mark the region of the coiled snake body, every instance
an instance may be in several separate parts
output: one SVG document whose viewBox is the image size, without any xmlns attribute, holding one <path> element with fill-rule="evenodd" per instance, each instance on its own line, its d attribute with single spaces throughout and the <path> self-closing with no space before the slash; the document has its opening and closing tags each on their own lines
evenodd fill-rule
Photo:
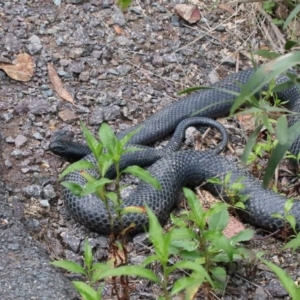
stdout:
<svg viewBox="0 0 300 300">
<path fill-rule="evenodd" d="M 284 225 L 282 220 L 271 217 L 272 213 L 280 213 L 284 216 L 284 208 L 285 198 L 263 188 L 260 182 L 240 166 L 227 161 L 226 159 L 209 152 L 179 151 L 170 154 L 154 163 L 149 169 L 150 173 L 159 180 L 163 190 L 158 191 L 146 183 L 140 183 L 136 190 L 123 200 L 123 206 L 142 206 L 146 203 L 154 212 L 160 221 L 165 221 L 177 200 L 182 188 L 187 185 L 200 185 L 209 178 L 216 177 L 223 178 L 230 170 L 232 173 L 230 181 L 234 182 L 243 175 L 245 188 L 242 192 L 250 197 L 246 202 L 246 211 L 242 213 L 244 219 L 252 224 L 270 230 L 283 229 Z M 153 142 L 170 134 L 182 120 L 189 118 L 196 112 L 196 116 L 215 118 L 228 114 L 235 97 L 223 90 L 240 92 L 242 85 L 246 84 L 255 70 L 249 69 L 227 77 L 213 86 L 223 89 L 202 90 L 180 100 L 156 113 L 142 123 L 118 135 L 119 138 L 139 126 L 143 125 L 141 130 L 131 139 L 130 144 L 144 145 Z M 64 188 L 64 198 L 65 204 L 76 220 L 90 228 L 101 233 L 110 233 L 110 226 L 107 213 L 104 204 L 94 195 L 90 195 L 80 198 L 72 194 L 69 190 Z M 288 101 L 288 108 L 296 112 L 300 112 L 300 89 L 295 85 L 277 94 L 282 101 Z M 133 222 L 136 226 L 136 231 L 143 230 L 148 223 L 146 214 L 131 213 L 123 215 L 123 226 L 127 227 Z M 65 181 L 69 181 L 84 185 L 85 181 L 79 172 L 73 172 L 66 176 Z M 300 229 L 300 202 L 295 202 L 291 212 L 295 217 L 298 231 Z M 294 153 L 300 152 L 300 138 L 298 138 L 290 150 Z M 286 76 L 277 76 L 276 85 L 288 81 Z M 289 125 L 294 124 L 300 117 L 294 116 L 289 119 Z M 216 187 L 207 184 L 206 187 L 214 193 L 219 192 Z M 112 231 L 118 231 L 122 229 L 120 224 L 116 222 Z M 83 159 L 95 162 L 93 155 L 89 154 Z M 146 150 L 141 152 L 145 159 L 150 155 Z M 95 171 L 90 171 L 95 175 Z"/>
</svg>

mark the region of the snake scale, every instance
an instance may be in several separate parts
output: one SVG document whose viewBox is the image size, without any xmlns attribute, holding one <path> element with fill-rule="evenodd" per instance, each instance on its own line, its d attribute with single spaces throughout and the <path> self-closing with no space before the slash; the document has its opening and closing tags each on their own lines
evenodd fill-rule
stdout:
<svg viewBox="0 0 300 300">
<path fill-rule="evenodd" d="M 242 213 L 243 219 L 252 224 L 272 231 L 285 228 L 282 220 L 271 217 L 274 212 L 284 214 L 284 206 L 286 198 L 262 187 L 262 184 L 241 166 L 233 163 L 211 152 L 183 151 L 177 151 L 157 160 L 149 169 L 150 173 L 160 181 L 162 188 L 159 192 L 148 184 L 143 182 L 139 184 L 136 190 L 123 200 L 123 206 L 142 206 L 146 203 L 154 212 L 160 221 L 164 222 L 177 201 L 180 192 L 184 186 L 196 186 L 202 184 L 208 179 L 214 177 L 223 178 L 228 172 L 232 172 L 230 182 L 232 183 L 242 176 L 245 188 L 241 193 L 250 196 L 246 203 L 246 209 Z M 242 85 L 246 84 L 254 72 L 252 68 L 229 76 L 212 86 L 221 89 L 207 89 L 196 92 L 162 109 L 143 122 L 117 135 L 119 139 L 129 132 L 141 126 L 141 130 L 131 139 L 130 143 L 137 145 L 147 145 L 167 136 L 172 133 L 180 122 L 192 116 L 215 118 L 227 115 L 235 98 L 232 94 L 223 91 L 227 90 L 240 92 Z M 78 197 L 72 194 L 68 189 L 64 188 L 64 201 L 66 206 L 76 220 L 93 230 L 102 233 L 107 233 L 111 230 L 106 209 L 103 203 L 93 194 L 82 197 Z M 288 101 L 287 108 L 295 112 L 300 112 L 300 88 L 294 85 L 278 93 L 278 97 L 283 101 Z M 131 213 L 123 215 L 123 227 L 127 227 L 132 223 L 136 224 L 135 231 L 142 231 L 147 226 L 148 222 L 146 214 Z M 86 183 L 82 176 L 77 172 L 72 172 L 63 179 L 83 185 Z M 295 202 L 291 212 L 295 216 L 298 231 L 300 229 L 300 202 Z M 300 149 L 300 137 L 298 137 L 290 149 L 294 153 L 298 153 Z M 220 192 L 217 187 L 206 183 L 206 188 L 216 195 Z M 289 80 L 286 76 L 281 75 L 276 78 L 276 86 Z M 300 118 L 297 114 L 289 118 L 289 127 Z M 123 229 L 120 223 L 115 222 L 113 231 L 118 232 Z M 145 161 L 150 154 L 147 149 L 140 152 Z M 96 163 L 92 154 L 88 154 L 83 159 Z M 95 170 L 89 170 L 93 175 L 98 176 Z"/>
</svg>

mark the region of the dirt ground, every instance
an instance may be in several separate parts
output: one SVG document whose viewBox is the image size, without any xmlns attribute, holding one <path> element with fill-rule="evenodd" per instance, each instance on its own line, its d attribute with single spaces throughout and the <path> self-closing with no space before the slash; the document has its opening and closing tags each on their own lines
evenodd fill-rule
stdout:
<svg viewBox="0 0 300 300">
<path fill-rule="evenodd" d="M 61 5 L 55 5 L 58 1 L 13 0 L 0 2 L 0 56 L 13 61 L 19 53 L 29 53 L 35 62 L 35 73 L 30 81 L 22 82 L 11 79 L 6 73 L 0 70 L 0 117 L 3 140 L 2 151 L 2 174 L 8 195 L 8 202 L 16 219 L 21 221 L 34 239 L 42 243 L 51 259 L 65 258 L 69 260 L 82 261 L 83 240 L 87 237 L 99 262 L 107 258 L 107 238 L 91 232 L 73 220 L 65 210 L 57 177 L 66 163 L 48 151 L 49 142 L 60 134 L 82 142 L 79 120 L 83 121 L 93 132 L 97 132 L 100 124 L 105 121 L 117 132 L 143 120 L 161 108 L 179 99 L 177 92 L 188 87 L 211 84 L 236 71 L 251 68 L 251 52 L 257 49 L 282 50 L 288 33 L 283 33 L 270 21 L 270 17 L 264 12 L 260 3 L 232 3 L 192 0 L 199 8 L 200 20 L 193 24 L 184 21 L 174 10 L 175 5 L 186 1 L 167 0 L 155 1 L 135 0 L 126 12 L 122 12 L 112 0 L 62 1 Z M 263 265 L 256 261 L 249 264 L 236 265 L 229 271 L 228 284 L 224 295 L 212 295 L 212 299 L 289 299 L 276 277 Z M 283 244 L 279 239 L 263 234 L 258 230 L 257 238 L 246 245 L 255 252 L 266 251 L 269 260 L 281 266 L 297 281 L 300 275 L 299 252 L 278 252 Z M 225 123 L 229 131 L 231 149 L 226 149 L 225 156 L 241 155 L 247 132 L 239 127 L 238 121 L 233 120 Z M 52 63 L 66 88 L 74 98 L 75 106 L 59 97 L 50 82 L 47 63 Z M 131 299 L 156 299 L 160 292 L 159 287 L 144 280 L 136 280 Z M 152 249 L 140 235 L 130 241 L 132 263 L 139 263 Z M 110 299 L 110 285 L 105 286 L 106 298 Z M 70 279 L 75 279 L 75 275 L 65 274 Z M 281 183 L 289 177 L 280 176 Z M 197 299 L 204 299 L 200 292 Z"/>
</svg>

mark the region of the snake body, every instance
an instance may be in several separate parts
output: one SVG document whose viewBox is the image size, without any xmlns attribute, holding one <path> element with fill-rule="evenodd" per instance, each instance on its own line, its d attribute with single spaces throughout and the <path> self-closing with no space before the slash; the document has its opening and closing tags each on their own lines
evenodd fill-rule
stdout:
<svg viewBox="0 0 300 300">
<path fill-rule="evenodd" d="M 234 182 L 242 176 L 245 188 L 240 192 L 249 196 L 246 205 L 246 210 L 242 213 L 245 220 L 257 226 L 270 230 L 283 229 L 284 225 L 282 220 L 273 218 L 270 214 L 277 213 L 284 215 L 284 204 L 287 199 L 263 188 L 260 182 L 240 166 L 227 161 L 226 159 L 209 152 L 179 151 L 167 155 L 156 162 L 149 168 L 150 173 L 157 178 L 163 188 L 159 191 L 146 183 L 140 183 L 135 191 L 123 200 L 123 206 L 142 206 L 146 203 L 154 212 L 161 222 L 165 221 L 174 206 L 183 187 L 188 185 L 196 186 L 201 184 L 209 178 L 216 177 L 223 178 L 230 170 L 232 173 L 230 181 Z M 119 134 L 117 138 L 121 138 L 127 133 L 141 126 L 141 130 L 131 139 L 130 144 L 146 145 L 166 136 L 174 131 L 177 125 L 183 120 L 193 115 L 212 118 L 216 118 L 228 114 L 235 97 L 223 90 L 240 92 L 242 85 L 246 84 L 253 73 L 253 68 L 229 76 L 213 86 L 221 89 L 202 90 L 186 97 L 156 113 L 142 123 Z M 140 231 L 147 227 L 148 221 L 146 214 L 132 213 L 123 215 L 123 225 L 115 221 L 114 228 L 110 227 L 108 216 L 104 203 L 94 195 L 79 197 L 72 194 L 69 190 L 64 188 L 64 198 L 65 204 L 76 220 L 90 228 L 101 233 L 108 233 L 111 229 L 117 232 L 133 223 L 136 225 L 135 230 Z M 295 112 L 300 112 L 300 89 L 294 85 L 278 93 L 278 97 L 283 101 L 289 101 L 287 107 Z M 64 180 L 83 185 L 87 183 L 78 172 L 72 172 L 66 176 Z M 295 217 L 298 231 L 300 228 L 300 202 L 296 202 L 291 212 Z M 290 150 L 294 153 L 298 153 L 300 149 L 300 137 L 293 144 Z M 281 75 L 276 78 L 276 86 L 289 80 L 286 76 Z M 214 193 L 220 192 L 217 187 L 207 184 L 207 188 Z M 299 119 L 297 115 L 289 118 L 289 127 Z M 96 163 L 93 154 L 89 154 L 83 159 Z M 146 159 L 149 154 L 146 150 L 141 152 L 142 158 Z M 95 170 L 89 170 L 93 176 L 99 176 Z"/>
</svg>

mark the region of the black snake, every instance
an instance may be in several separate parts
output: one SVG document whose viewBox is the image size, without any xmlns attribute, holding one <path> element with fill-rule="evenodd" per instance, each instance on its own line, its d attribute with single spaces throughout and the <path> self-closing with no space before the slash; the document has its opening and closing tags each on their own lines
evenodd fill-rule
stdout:
<svg viewBox="0 0 300 300">
<path fill-rule="evenodd" d="M 245 220 L 255 225 L 272 231 L 285 228 L 282 220 L 271 217 L 272 213 L 280 213 L 284 216 L 284 206 L 286 198 L 263 188 L 260 182 L 240 166 L 236 165 L 213 153 L 207 152 L 185 151 L 179 151 L 167 155 L 156 162 L 149 168 L 150 173 L 160 181 L 163 190 L 158 191 L 146 183 L 140 183 L 136 190 L 123 200 L 123 206 L 143 206 L 145 202 L 154 212 L 160 221 L 167 219 L 183 187 L 189 185 L 198 186 L 209 178 L 216 177 L 223 178 L 230 170 L 232 174 L 229 182 L 234 183 L 240 176 L 244 177 L 243 183 L 245 188 L 240 192 L 250 197 L 246 202 L 246 209 L 242 214 Z M 216 118 L 228 114 L 235 97 L 223 90 L 240 92 L 242 85 L 246 84 L 253 73 L 253 68 L 229 76 L 220 82 L 213 85 L 216 89 L 202 90 L 186 97 L 156 113 L 142 123 L 118 134 L 118 139 L 137 127 L 142 126 L 141 130 L 131 139 L 130 144 L 145 145 L 151 143 L 172 133 L 181 121 L 194 115 L 203 117 Z M 65 204 L 76 220 L 90 228 L 101 233 L 107 233 L 111 230 L 105 206 L 95 195 L 90 195 L 80 198 L 72 194 L 69 190 L 64 188 L 64 198 Z M 278 93 L 278 97 L 283 101 L 288 101 L 287 108 L 295 112 L 300 112 L 300 89 L 294 85 Z M 127 227 L 133 222 L 136 226 L 136 231 L 142 230 L 147 226 L 148 220 L 145 214 L 132 213 L 123 215 L 123 227 Z M 85 181 L 78 171 L 65 176 L 64 180 L 73 182 L 83 185 Z M 291 212 L 295 217 L 298 231 L 300 229 L 300 202 L 295 202 Z M 298 153 L 300 149 L 300 136 L 294 143 L 290 150 L 294 153 Z M 276 78 L 276 85 L 289 81 L 288 77 L 281 75 Z M 289 118 L 289 125 L 294 124 L 300 117 L 296 115 Z M 214 193 L 219 193 L 218 188 L 209 184 L 205 186 Z M 120 223 L 115 222 L 113 230 L 117 232 L 122 229 Z M 141 152 L 140 156 L 146 160 L 150 153 L 146 150 Z M 93 155 L 89 154 L 83 159 L 95 162 Z M 55 141 L 49 149 L 55 152 Z M 59 148 L 56 153 L 60 154 Z M 95 171 L 91 171 L 95 175 Z"/>
</svg>

